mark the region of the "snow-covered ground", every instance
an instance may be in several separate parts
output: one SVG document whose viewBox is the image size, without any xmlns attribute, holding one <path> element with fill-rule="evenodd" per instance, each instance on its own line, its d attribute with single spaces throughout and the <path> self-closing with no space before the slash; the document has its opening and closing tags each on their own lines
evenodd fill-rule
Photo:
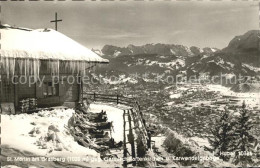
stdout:
<svg viewBox="0 0 260 168">
<path fill-rule="evenodd" d="M 249 108 L 253 109 L 252 108 L 260 109 L 260 93 L 238 93 L 233 91 L 229 88 L 221 85 L 209 84 L 206 85 L 205 86 L 201 85 L 196 86 L 194 85 L 186 85 L 185 87 L 181 86 L 176 88 L 178 89 L 173 92 L 172 90 L 170 93 L 170 98 L 180 98 L 182 92 L 187 90 L 190 88 L 197 88 L 205 89 L 209 91 L 213 91 L 219 93 L 219 95 L 226 96 L 230 96 L 239 101 L 235 104 L 239 105 L 243 103 L 244 100 L 246 104 Z M 204 102 L 200 101 L 196 103 L 189 103 L 190 105 L 195 106 L 200 105 L 201 103 L 205 104 L 210 105 L 210 101 L 208 102 Z M 170 101 L 170 102 L 165 103 L 170 106 L 176 103 L 174 101 Z M 224 109 L 224 104 L 223 107 Z"/>
<path fill-rule="evenodd" d="M 78 144 L 74 139 L 70 133 L 68 129 L 68 121 L 71 117 L 75 110 L 69 109 L 66 110 L 62 109 L 56 109 L 51 111 L 42 111 L 38 113 L 30 114 L 8 115 L 1 115 L 2 119 L 1 125 L 2 131 L 2 148 L 6 149 L 7 153 L 4 155 L 15 157 L 22 155 L 24 157 L 28 157 L 32 156 L 52 158 L 59 159 L 58 162 L 65 164 L 87 165 L 85 164 L 91 165 L 91 161 L 100 159 L 100 154 L 95 151 L 96 150 L 86 148 Z M 34 162 L 27 162 L 28 166 L 32 165 L 45 166 L 54 166 L 52 161 L 47 161 L 41 160 L 38 163 Z M 58 131 L 55 136 L 57 136 L 60 142 L 45 139 L 54 132 L 48 128 L 53 125 Z M 69 161 L 69 157 L 90 158 L 86 160 L 74 161 Z M 22 163 L 14 162 L 19 165 L 26 163 Z"/>
<path fill-rule="evenodd" d="M 29 152 L 31 156 L 38 156 L 61 158 L 66 158 L 65 166 L 69 157 L 77 157 L 81 158 L 81 161 L 70 162 L 70 164 L 78 165 L 93 166 L 110 166 L 114 167 L 123 163 L 111 162 L 103 162 L 100 158 L 100 154 L 92 149 L 86 148 L 78 144 L 70 133 L 68 127 L 68 122 L 71 117 L 75 111 L 72 109 L 57 109 L 50 111 L 42 111 L 38 113 L 29 114 L 9 115 L 1 115 L 1 121 L 2 141 L 1 146 L 7 148 L 15 149 L 15 151 L 19 151 L 19 153 L 23 153 L 23 156 L 27 156 Z M 107 111 L 108 121 L 113 121 L 114 129 L 112 133 L 113 138 L 118 142 L 123 140 L 123 110 L 130 108 L 122 105 L 105 104 L 99 103 L 95 103 L 90 105 L 90 112 L 99 112 L 102 110 Z M 50 131 L 49 126 L 54 126 L 59 131 L 55 133 L 61 142 L 62 143 L 55 143 L 52 141 L 47 141 L 46 138 L 53 131 Z M 11 155 L 16 157 L 16 153 L 10 153 L 4 153 L 8 156 Z M 28 162 L 28 166 L 36 164 Z M 88 158 L 87 160 L 83 160 L 83 158 Z M 51 162 L 49 166 L 53 166 Z"/>
<path fill-rule="evenodd" d="M 260 71 L 260 68 L 259 67 L 255 67 L 251 65 L 243 63 L 242 66 L 245 67 L 246 67 L 253 71 L 258 72 Z"/>
<path fill-rule="evenodd" d="M 176 103 L 174 102 L 176 101 L 170 101 L 172 102 L 167 102 L 166 105 L 171 106 Z"/>
<path fill-rule="evenodd" d="M 13 148 L 23 151 L 27 151 L 38 155 L 47 156 L 84 156 L 88 155 L 90 156 L 99 157 L 99 154 L 93 150 L 84 148 L 76 143 L 66 127 L 68 126 L 68 121 L 74 112 L 74 110 L 70 109 L 66 110 L 60 109 L 50 111 L 42 111 L 38 113 L 30 114 L 8 115 L 2 115 L 2 120 L 1 124 L 2 132 L 2 145 L 7 145 Z M 60 139 L 66 148 L 62 147 L 62 151 L 56 150 L 56 146 L 50 142 L 46 142 L 46 149 L 42 149 L 42 145 L 38 145 L 38 143 L 43 143 L 42 138 L 46 137 L 49 125 L 54 125 L 59 131 L 57 133 Z M 30 134 L 28 133 L 34 129 L 39 130 L 38 133 Z"/>
<path fill-rule="evenodd" d="M 126 77 L 125 75 L 119 75 L 119 77 L 115 78 L 110 77 L 110 78 L 105 77 L 103 78 L 104 82 L 104 83 L 108 84 L 112 84 L 114 85 L 123 83 L 128 82 L 134 84 L 136 84 L 138 81 L 135 79 L 130 77 Z"/>
<path fill-rule="evenodd" d="M 152 141 L 153 140 L 155 145 L 158 149 L 158 152 L 161 152 L 162 156 L 167 157 L 171 157 L 172 155 L 165 150 L 167 149 L 165 149 L 163 144 L 166 138 L 167 137 L 163 135 L 159 135 L 155 137 L 152 137 Z M 179 165 L 172 160 L 169 159 L 167 162 L 168 162 L 167 167 L 178 167 L 181 165 Z M 156 156 L 159 157 L 161 156 Z"/>
<path fill-rule="evenodd" d="M 230 88 L 222 86 L 223 85 L 217 85 L 209 84 L 205 87 L 210 91 L 214 91 L 218 92 L 222 95 L 227 96 L 232 96 L 237 97 L 238 100 L 241 100 L 237 103 L 243 104 L 242 103 L 245 99 L 245 103 L 251 107 L 259 107 L 260 103 L 260 93 L 237 93 L 231 90 Z"/>
<path fill-rule="evenodd" d="M 189 138 L 198 144 L 198 146 L 203 147 L 205 146 L 209 148 L 210 146 L 208 139 L 204 139 L 199 137 L 194 136 L 196 137 L 193 137 Z"/>
<path fill-rule="evenodd" d="M 143 63 L 146 65 L 150 65 L 148 66 L 155 65 L 160 65 L 158 66 L 163 67 L 173 69 L 173 68 L 175 65 L 177 69 L 181 67 L 184 67 L 185 65 L 185 60 L 183 59 L 177 58 L 179 59 L 176 59 L 166 63 L 165 62 L 153 61 L 147 60 Z M 140 65 L 140 62 L 139 63 Z"/>
<path fill-rule="evenodd" d="M 170 97 L 171 99 L 176 98 L 182 97 L 180 96 L 183 94 L 179 93 L 175 93 L 177 94 L 171 94 Z"/>
<path fill-rule="evenodd" d="M 166 133 L 162 135 L 158 135 L 157 137 L 152 137 L 152 140 L 155 141 L 155 145 L 164 157 L 167 157 L 172 158 L 170 157 L 174 156 L 166 151 L 166 147 L 167 146 L 163 145 L 166 138 L 171 134 L 173 134 L 175 138 L 181 141 L 183 145 L 184 146 L 190 149 L 191 151 L 196 152 L 196 155 L 202 159 L 204 158 L 207 160 L 200 160 L 200 165 L 212 167 L 212 166 L 215 167 L 232 166 L 232 164 L 225 162 L 214 156 L 214 154 L 204 150 L 204 146 L 209 147 L 209 144 L 207 140 L 197 137 L 187 138 L 175 132 L 168 128 L 166 129 Z M 169 159 L 171 160 L 168 160 L 169 165 L 168 163 L 167 167 L 172 167 L 170 166 L 179 167 L 180 165 L 181 164 L 177 162 L 179 161 L 176 161 Z M 192 166 L 196 166 L 198 165 L 194 165 Z"/>
</svg>

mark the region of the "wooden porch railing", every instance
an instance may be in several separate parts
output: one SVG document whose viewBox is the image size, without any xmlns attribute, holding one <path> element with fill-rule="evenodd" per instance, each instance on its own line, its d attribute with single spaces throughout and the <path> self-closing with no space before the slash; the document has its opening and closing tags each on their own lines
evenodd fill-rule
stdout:
<svg viewBox="0 0 260 168">
<path fill-rule="evenodd" d="M 139 105 L 135 98 L 131 98 L 120 95 L 110 95 L 95 93 L 96 92 L 92 93 L 85 92 L 82 97 L 84 98 L 82 99 L 89 99 L 93 101 L 98 101 L 113 102 L 117 104 L 129 105 L 129 106 L 133 104 L 137 104 L 136 103 Z"/>
<path fill-rule="evenodd" d="M 87 99 L 92 101 L 101 102 L 113 102 L 111 103 L 121 104 L 132 107 L 133 108 L 129 110 L 129 115 L 131 115 L 131 117 L 134 123 L 134 126 L 137 130 L 138 128 L 139 135 L 141 136 L 142 140 L 142 142 L 147 149 L 149 145 L 150 146 L 148 143 L 149 138 L 148 136 L 147 129 L 145 123 L 145 121 L 143 117 L 143 113 L 141 111 L 140 106 L 138 102 L 135 98 L 126 97 L 121 95 L 107 95 L 105 94 L 84 92 L 82 96 L 83 101 L 85 99 Z"/>
</svg>

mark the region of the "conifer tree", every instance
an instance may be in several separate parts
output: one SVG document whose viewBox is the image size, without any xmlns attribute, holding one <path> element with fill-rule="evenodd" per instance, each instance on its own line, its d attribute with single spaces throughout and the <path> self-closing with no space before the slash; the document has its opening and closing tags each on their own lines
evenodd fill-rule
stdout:
<svg viewBox="0 0 260 168">
<path fill-rule="evenodd" d="M 230 155 L 224 155 L 223 152 L 232 152 L 233 150 L 232 145 L 234 138 L 234 122 L 231 121 L 231 118 L 229 112 L 227 108 L 225 108 L 225 111 L 223 111 L 219 119 L 215 120 L 215 125 L 211 130 L 213 137 L 209 138 L 209 141 L 211 145 L 213 148 L 213 150 L 217 156 L 226 161 L 228 161 L 230 157 Z"/>
<path fill-rule="evenodd" d="M 249 164 L 253 163 L 252 157 L 251 154 L 253 153 L 254 147 L 253 142 L 254 144 L 255 139 L 252 134 L 251 131 L 252 127 L 253 129 L 253 124 L 251 118 L 250 120 L 250 115 L 247 109 L 246 110 L 246 105 L 244 101 L 242 107 L 242 108 L 240 111 L 240 115 L 237 120 L 236 123 L 236 140 L 235 145 L 236 147 L 235 152 L 236 150 L 236 155 L 233 162 L 236 164 L 240 164 L 239 163 L 244 166 L 246 166 Z"/>
</svg>

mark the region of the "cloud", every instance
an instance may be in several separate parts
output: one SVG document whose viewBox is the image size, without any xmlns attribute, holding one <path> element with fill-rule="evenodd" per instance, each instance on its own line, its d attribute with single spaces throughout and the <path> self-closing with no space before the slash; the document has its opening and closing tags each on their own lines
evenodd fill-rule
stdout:
<svg viewBox="0 0 260 168">
<path fill-rule="evenodd" d="M 84 36 L 93 38 L 106 39 L 120 39 L 135 38 L 139 38 L 148 37 L 150 36 L 137 32 L 129 32 L 125 30 L 119 29 L 112 29 L 114 30 L 110 30 L 98 31 L 96 33 L 96 31 L 92 33 L 85 34 Z"/>
<path fill-rule="evenodd" d="M 123 34 L 116 34 L 106 35 L 102 37 L 105 38 L 112 39 L 110 38 L 114 39 L 118 39 L 133 38 L 138 38 L 147 37 L 147 35 L 144 35 L 136 33 L 127 33 Z"/>
<path fill-rule="evenodd" d="M 173 36 L 175 36 L 188 33 L 192 33 L 196 31 L 190 30 L 177 30 L 172 32 L 168 35 Z"/>
</svg>

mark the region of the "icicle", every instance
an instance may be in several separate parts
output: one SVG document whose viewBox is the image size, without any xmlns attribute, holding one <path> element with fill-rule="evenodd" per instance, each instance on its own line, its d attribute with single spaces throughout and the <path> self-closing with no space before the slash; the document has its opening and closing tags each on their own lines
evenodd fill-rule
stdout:
<svg viewBox="0 0 260 168">
<path fill-rule="evenodd" d="M 22 73 L 22 61 L 23 60 L 19 59 L 18 58 L 17 63 L 19 67 L 19 73 Z"/>
<path fill-rule="evenodd" d="M 15 62 L 15 58 L 10 59 L 12 60 L 11 64 L 11 68 L 12 76 L 14 76 L 15 72 L 15 64 L 16 66 Z"/>
<path fill-rule="evenodd" d="M 6 64 L 7 78 L 9 79 L 10 70 L 9 65 L 9 58 L 4 59 L 6 60 Z"/>
<path fill-rule="evenodd" d="M 56 75 L 59 75 L 59 60 L 57 60 L 56 63 Z"/>
</svg>

